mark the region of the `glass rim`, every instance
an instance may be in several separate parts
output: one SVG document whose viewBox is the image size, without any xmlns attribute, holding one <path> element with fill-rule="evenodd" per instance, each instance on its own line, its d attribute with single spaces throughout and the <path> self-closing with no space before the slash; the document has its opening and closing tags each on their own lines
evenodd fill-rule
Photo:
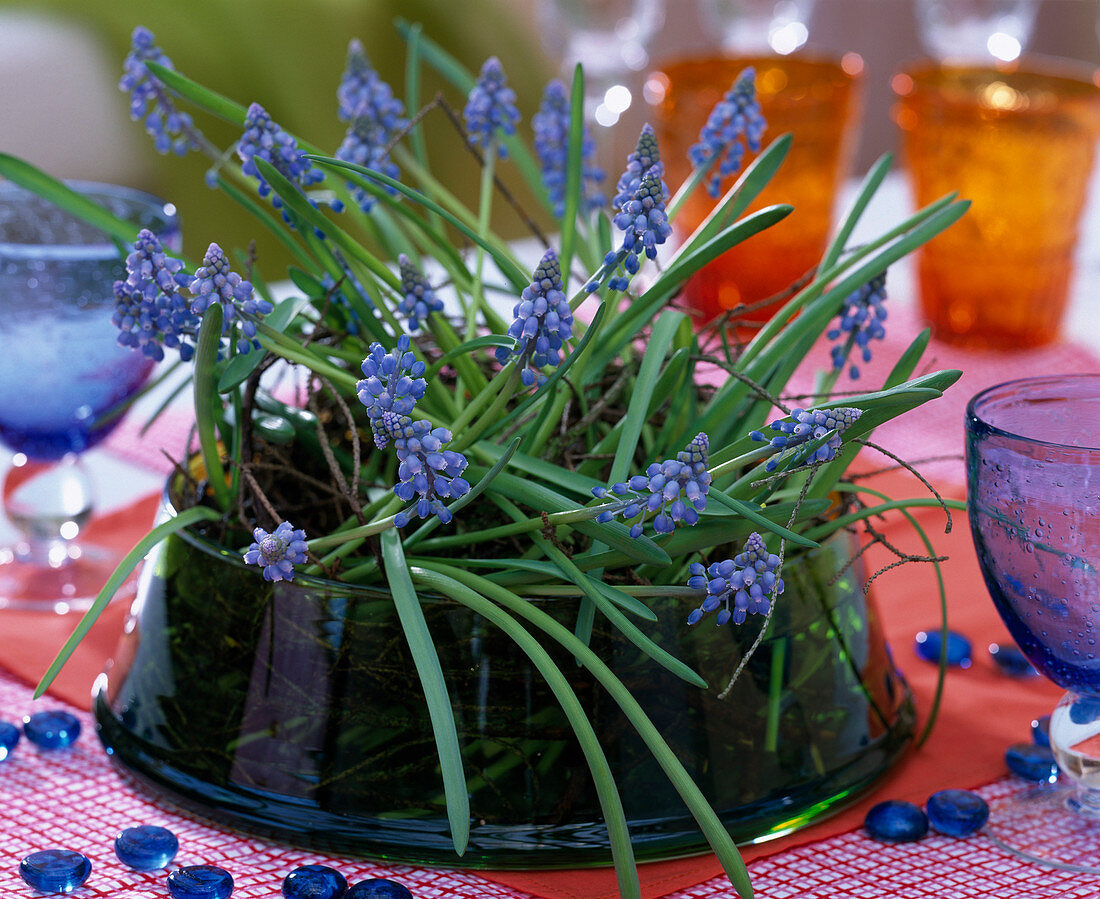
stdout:
<svg viewBox="0 0 1100 899">
<path fill-rule="evenodd" d="M 972 422 L 978 422 L 991 433 L 1027 444 L 1081 452 L 1100 452 L 1100 434 L 1097 438 L 1097 445 L 1088 446 L 1060 442 L 1027 435 L 995 425 L 980 413 L 980 408 L 989 402 L 994 394 L 1013 388 L 1046 384 L 1051 385 L 1062 383 L 1093 381 L 1096 385 L 1096 397 L 1100 400 L 1100 372 L 1082 372 L 1076 373 L 1038 375 L 1009 380 L 985 388 L 973 396 L 967 403 L 965 417 L 966 431 L 970 433 Z"/>
<path fill-rule="evenodd" d="M 1100 67 L 1082 60 L 1042 54 L 1025 54 L 1010 62 L 1004 62 L 993 59 L 987 61 L 978 59 L 940 60 L 930 57 L 914 58 L 897 67 L 890 81 L 892 92 L 900 99 L 910 96 L 923 87 L 934 90 L 935 84 L 929 76 L 967 73 L 987 74 L 992 78 L 1006 79 L 1019 78 L 1040 78 L 1069 83 L 1077 87 L 1090 87 L 1100 96 Z M 913 83 L 908 91 L 902 92 L 898 87 L 898 76 L 907 77 Z"/>
<path fill-rule="evenodd" d="M 33 242 L 19 242 L 0 239 L 0 256 L 11 259 L 48 256 L 57 258 L 86 261 L 103 260 L 113 260 L 119 258 L 119 248 L 106 232 L 100 231 L 103 240 L 77 244 L 59 244 L 39 241 Z M 97 195 L 118 197 L 151 210 L 163 220 L 164 230 L 179 224 L 178 208 L 174 204 L 147 191 L 129 186 L 110 183 L 65 178 L 64 185 L 94 199 Z M 0 182 L 0 203 L 9 202 L 14 196 L 37 197 L 35 192 L 14 182 Z"/>
</svg>

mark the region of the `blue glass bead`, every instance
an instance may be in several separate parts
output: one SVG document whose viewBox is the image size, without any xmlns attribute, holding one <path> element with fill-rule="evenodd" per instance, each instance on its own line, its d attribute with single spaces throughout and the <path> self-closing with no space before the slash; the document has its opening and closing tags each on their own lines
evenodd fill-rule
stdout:
<svg viewBox="0 0 1100 899">
<path fill-rule="evenodd" d="M 342 899 L 349 888 L 345 877 L 333 868 L 322 865 L 305 865 L 295 869 L 288 874 L 282 883 L 282 895 L 288 899 Z"/>
<path fill-rule="evenodd" d="M 928 818 L 923 810 L 911 803 L 897 800 L 889 800 L 873 806 L 865 816 L 864 826 L 871 838 L 884 842 L 905 842 L 916 841 L 926 835 L 929 825 Z"/>
<path fill-rule="evenodd" d="M 930 825 L 942 834 L 955 837 L 965 837 L 975 832 L 983 826 L 989 816 L 989 808 L 985 800 L 972 791 L 957 789 L 948 789 L 933 794 L 926 803 L 926 809 Z"/>
<path fill-rule="evenodd" d="M 951 667 L 967 668 L 971 666 L 972 656 L 972 649 L 970 641 L 962 635 L 953 631 L 948 631 L 947 640 L 947 665 Z M 939 629 L 918 632 L 915 638 L 914 648 L 918 657 L 924 660 L 938 664 L 941 652 L 941 633 Z"/>
<path fill-rule="evenodd" d="M 20 731 L 16 726 L 6 721 L 0 721 L 0 761 L 7 759 L 18 742 L 20 738 Z"/>
<path fill-rule="evenodd" d="M 1051 715 L 1044 715 L 1037 719 L 1032 721 L 1031 726 L 1033 741 L 1037 746 L 1050 747 L 1050 727 Z"/>
<path fill-rule="evenodd" d="M 22 860 L 19 869 L 20 875 L 25 882 L 34 889 L 46 893 L 69 893 L 81 886 L 87 880 L 92 868 L 89 859 L 81 853 L 63 849 L 50 849 L 33 853 Z"/>
<path fill-rule="evenodd" d="M 1027 780 L 1038 782 L 1045 781 L 1053 782 L 1057 779 L 1058 769 L 1052 752 L 1049 746 L 1042 746 L 1031 743 L 1019 743 L 1011 745 L 1005 755 L 1006 764 L 1013 773 Z"/>
<path fill-rule="evenodd" d="M 24 718 L 24 733 L 31 742 L 44 749 L 60 749 L 70 747 L 79 737 L 81 726 L 79 720 L 71 714 L 60 710 L 40 712 Z"/>
<path fill-rule="evenodd" d="M 404 886 L 394 881 L 383 878 L 376 878 L 361 881 L 353 885 L 346 895 L 345 899 L 413 899 L 411 892 Z"/>
<path fill-rule="evenodd" d="M 1003 644 L 991 643 L 988 648 L 991 657 L 999 671 L 1006 676 L 1023 679 L 1038 676 L 1038 672 L 1031 664 L 1018 647 L 1010 644 Z"/>
<path fill-rule="evenodd" d="M 178 839 L 169 829 L 154 825 L 141 825 L 123 830 L 117 835 L 114 845 L 115 854 L 122 863 L 134 869 L 143 871 L 164 868 L 175 858 L 179 848 Z"/>
<path fill-rule="evenodd" d="M 169 874 L 167 878 L 168 893 L 175 899 L 227 899 L 233 892 L 234 883 L 230 874 L 222 868 L 212 865 L 198 865 L 178 868 Z"/>
</svg>

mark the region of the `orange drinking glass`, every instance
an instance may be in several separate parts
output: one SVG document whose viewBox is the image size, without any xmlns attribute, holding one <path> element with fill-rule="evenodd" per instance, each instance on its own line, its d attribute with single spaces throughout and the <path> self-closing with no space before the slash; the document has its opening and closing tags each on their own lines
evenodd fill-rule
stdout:
<svg viewBox="0 0 1100 899">
<path fill-rule="evenodd" d="M 894 114 L 903 136 L 903 147 L 917 205 L 923 205 L 955 189 L 973 204 L 962 219 L 919 251 L 917 261 L 921 309 L 939 339 L 972 347 L 1007 349 L 1037 346 L 1056 340 L 1066 307 L 1081 213 L 1085 202 L 1100 126 L 1100 88 L 1091 78 L 1037 69 L 1025 62 L 1019 67 L 1002 69 L 919 63 L 894 77 L 892 85 L 899 98 Z"/>
<path fill-rule="evenodd" d="M 707 321 L 732 309 L 737 323 L 762 323 L 780 304 L 765 302 L 809 272 L 819 261 L 829 237 L 836 197 L 849 168 L 859 96 L 859 77 L 864 64 L 856 53 L 836 61 L 802 55 L 695 58 L 670 63 L 649 78 L 646 91 L 657 103 L 656 128 L 667 180 L 674 190 L 693 170 L 687 154 L 710 113 L 746 67 L 755 68 L 757 94 L 767 125 L 763 143 L 789 131 L 794 136 L 790 152 L 771 182 L 749 209 L 790 202 L 796 209 L 787 218 L 727 251 L 691 278 L 684 289 L 684 301 Z M 684 240 L 712 210 L 716 202 L 701 184 L 672 223 L 678 240 Z M 742 168 L 750 163 L 755 155 L 746 151 Z M 723 186 L 723 192 L 733 181 L 734 175 Z"/>
</svg>

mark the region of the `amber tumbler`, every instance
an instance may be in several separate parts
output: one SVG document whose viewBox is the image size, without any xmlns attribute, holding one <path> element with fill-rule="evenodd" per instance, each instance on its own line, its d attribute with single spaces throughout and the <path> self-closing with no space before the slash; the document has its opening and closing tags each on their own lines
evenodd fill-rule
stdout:
<svg viewBox="0 0 1100 899">
<path fill-rule="evenodd" d="M 899 99 L 893 115 L 902 132 L 904 156 L 918 207 L 954 190 L 973 204 L 962 219 L 919 251 L 917 266 L 921 309 L 940 340 L 975 348 L 1008 349 L 1038 346 L 1056 340 L 1067 304 L 1080 217 L 1086 198 L 1100 126 L 1100 89 L 1090 75 L 1035 68 L 1026 62 L 1012 69 L 957 67 L 921 62 L 896 75 L 891 83 Z"/>
<path fill-rule="evenodd" d="M 674 191 L 693 171 L 688 155 L 711 111 L 746 67 L 755 68 L 757 94 L 767 125 L 762 144 L 788 132 L 794 137 L 789 154 L 770 184 L 750 207 L 750 211 L 778 203 L 792 203 L 796 210 L 783 221 L 735 246 L 695 275 L 686 285 L 683 298 L 704 323 L 731 309 L 737 323 L 765 322 L 779 305 L 765 302 L 811 271 L 819 261 L 829 236 L 837 194 L 849 169 L 859 102 L 859 79 L 864 64 L 856 53 L 837 60 L 798 55 L 790 56 L 692 58 L 671 63 L 649 77 L 646 93 L 657 103 L 656 128 L 667 180 Z M 701 185 L 675 217 L 672 227 L 681 242 L 701 223 L 718 201 Z M 742 171 L 756 155 L 746 151 Z M 723 194 L 737 176 L 732 176 L 722 184 Z"/>
</svg>

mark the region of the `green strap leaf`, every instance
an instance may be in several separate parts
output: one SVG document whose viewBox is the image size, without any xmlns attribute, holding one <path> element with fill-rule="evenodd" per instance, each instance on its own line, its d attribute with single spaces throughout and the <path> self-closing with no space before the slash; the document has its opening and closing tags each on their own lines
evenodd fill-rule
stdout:
<svg viewBox="0 0 1100 899">
<path fill-rule="evenodd" d="M 817 543 L 793 532 L 763 515 L 760 510 L 741 500 L 729 496 L 719 490 L 711 490 L 708 494 L 708 501 L 712 499 L 780 537 L 796 545 L 807 547 L 817 547 Z"/>
<path fill-rule="evenodd" d="M 38 698 L 45 693 L 80 642 L 86 635 L 122 584 L 147 554 L 166 537 L 199 522 L 216 520 L 221 517 L 219 513 L 205 506 L 197 506 L 174 515 L 171 519 L 156 526 L 147 534 L 124 556 L 51 664 L 35 689 L 34 698 Z"/>
<path fill-rule="evenodd" d="M 262 361 L 265 353 L 253 351 L 232 357 L 219 379 L 217 389 L 219 393 L 228 393 L 244 382 Z M 272 330 L 282 333 L 301 310 L 310 304 L 310 300 L 304 297 L 293 297 L 280 302 L 270 314 L 265 317 L 264 321 Z"/>
<path fill-rule="evenodd" d="M 455 851 L 460 856 L 464 854 L 469 840 L 470 814 L 469 801 L 453 710 L 434 643 L 426 623 L 408 568 L 398 532 L 391 529 L 380 534 L 386 577 L 427 701 L 443 777 L 448 819 Z"/>
<path fill-rule="evenodd" d="M 229 122 L 243 128 L 247 113 L 246 107 L 216 92 L 201 85 L 174 69 L 168 68 L 156 62 L 147 61 L 146 64 L 151 73 L 167 87 L 181 97 L 212 114 Z"/>
<path fill-rule="evenodd" d="M 621 799 L 611 770 L 599 739 L 567 678 L 535 637 L 531 634 L 512 616 L 460 581 L 429 568 L 413 567 L 412 575 L 416 581 L 466 606 L 496 625 L 515 642 L 534 664 L 557 699 L 576 736 L 589 767 L 608 831 L 608 837 L 616 872 L 620 896 L 639 899 L 640 893 L 637 870 Z"/>
</svg>

